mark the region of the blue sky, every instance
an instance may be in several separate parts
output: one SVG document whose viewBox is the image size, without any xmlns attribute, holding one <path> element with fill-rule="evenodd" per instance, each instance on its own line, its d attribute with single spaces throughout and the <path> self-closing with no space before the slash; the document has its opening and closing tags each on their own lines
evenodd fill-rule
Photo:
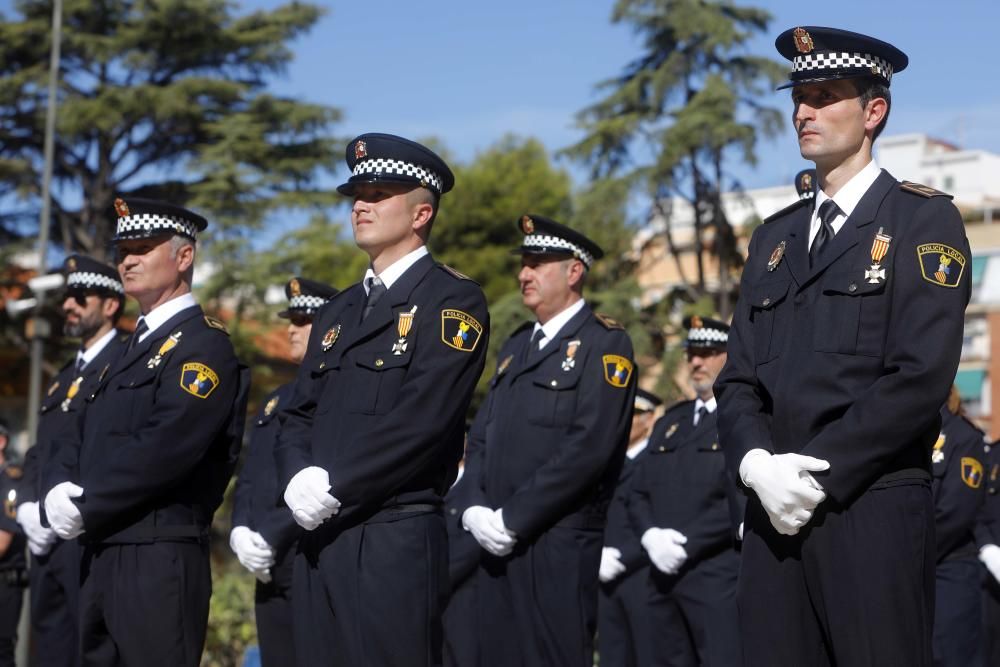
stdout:
<svg viewBox="0 0 1000 667">
<path fill-rule="evenodd" d="M 468 2 L 445 0 L 417 3 L 371 1 L 324 3 L 330 10 L 310 34 L 293 44 L 297 58 L 275 90 L 339 107 L 346 113 L 338 133 L 351 136 L 366 131 L 386 131 L 414 137 L 437 136 L 460 161 L 468 161 L 508 132 L 540 138 L 552 151 L 567 146 L 581 136 L 574 126 L 574 113 L 598 99 L 594 84 L 618 73 L 640 51 L 641 43 L 627 26 L 610 24 L 612 0 Z M 910 56 L 910 67 L 893 80 L 893 109 L 887 133 L 921 132 L 971 148 L 980 148 L 1000 153 L 1000 92 L 995 27 L 1000 24 L 1000 3 L 983 1 L 933 2 L 883 2 L 844 0 L 835 3 L 739 2 L 767 9 L 775 16 L 768 31 L 748 45 L 752 52 L 778 58 L 772 40 L 784 29 L 798 25 L 829 25 L 871 34 L 895 44 Z M 777 141 L 761 144 L 759 167 L 733 169 L 748 188 L 788 183 L 803 164 L 789 129 Z M 243 8 L 274 7 L 281 3 L 271 0 L 245 0 Z M 773 105 L 790 110 L 787 91 L 774 93 Z"/>
</svg>

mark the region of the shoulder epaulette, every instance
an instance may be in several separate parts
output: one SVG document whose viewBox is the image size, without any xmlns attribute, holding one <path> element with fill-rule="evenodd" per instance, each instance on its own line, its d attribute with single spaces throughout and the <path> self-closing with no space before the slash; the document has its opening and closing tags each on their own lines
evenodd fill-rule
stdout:
<svg viewBox="0 0 1000 667">
<path fill-rule="evenodd" d="M 439 264 L 440 267 L 454 277 L 461 280 L 466 280 L 476 282 L 475 280 L 468 276 L 445 264 Z"/>
<path fill-rule="evenodd" d="M 684 399 L 672 404 L 665 409 L 664 414 L 666 414 L 693 404 L 695 402 L 692 400 Z"/>
<path fill-rule="evenodd" d="M 948 199 L 952 199 L 953 195 L 937 190 L 926 185 L 908 181 L 903 181 L 899 184 L 901 190 L 922 196 L 926 198 L 930 198 L 940 196 L 947 197 Z"/>
<path fill-rule="evenodd" d="M 23 468 L 18 465 L 8 465 L 5 470 L 6 475 L 12 479 L 21 479 L 23 476 Z"/>
<path fill-rule="evenodd" d="M 225 324 L 220 320 L 211 316 L 205 315 L 204 318 L 206 324 L 210 327 L 219 330 L 228 335 L 229 333 L 227 328 Z"/>
<path fill-rule="evenodd" d="M 596 312 L 593 314 L 597 320 L 606 328 L 610 330 L 624 330 L 624 326 L 620 323 L 612 318 Z"/>
<path fill-rule="evenodd" d="M 808 202 L 811 203 L 812 199 L 800 199 L 785 207 L 765 218 L 764 217 L 763 223 L 768 223 L 793 211 L 802 206 Z"/>
<path fill-rule="evenodd" d="M 512 332 L 512 336 L 526 329 L 531 328 L 535 325 L 533 321 L 527 321 L 523 323 Z"/>
</svg>

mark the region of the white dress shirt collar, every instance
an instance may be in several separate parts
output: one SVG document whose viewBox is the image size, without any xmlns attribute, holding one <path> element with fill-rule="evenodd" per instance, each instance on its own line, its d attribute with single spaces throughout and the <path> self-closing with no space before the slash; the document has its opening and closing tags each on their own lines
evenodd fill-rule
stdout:
<svg viewBox="0 0 1000 667">
<path fill-rule="evenodd" d="M 427 246 L 421 246 L 398 260 L 382 271 L 382 274 L 376 274 L 370 265 L 367 270 L 362 282 L 367 296 L 369 289 L 369 279 L 376 276 L 380 279 L 387 289 L 391 288 L 392 284 L 408 269 L 420 259 L 429 253 Z"/>
<path fill-rule="evenodd" d="M 633 460 L 648 446 L 649 438 L 645 438 L 633 445 L 629 446 L 626 452 L 626 456 L 631 460 Z"/>
<path fill-rule="evenodd" d="M 110 342 L 118 333 L 118 332 L 113 326 L 112 329 L 99 339 L 92 344 L 88 349 L 79 351 L 77 355 L 77 364 L 82 359 L 84 366 L 91 362 Z"/>
<path fill-rule="evenodd" d="M 532 334 L 540 329 L 543 331 L 543 338 L 539 341 L 538 348 L 539 350 L 543 349 L 548 342 L 556 337 L 563 326 L 585 306 L 585 300 L 581 298 L 553 317 L 544 325 L 542 325 L 536 321 Z"/>
<path fill-rule="evenodd" d="M 810 246 L 820 227 L 820 222 L 818 213 L 821 205 L 828 199 L 833 199 L 840 211 L 831 224 L 835 233 L 840 231 L 847 219 L 853 212 L 861 200 L 880 175 L 881 170 L 874 158 L 861 170 L 850 179 L 838 192 L 835 197 L 829 197 L 819 188 L 817 192 L 810 224 Z"/>
<path fill-rule="evenodd" d="M 156 307 L 149 313 L 142 316 L 148 328 L 148 330 L 141 335 L 138 342 L 141 342 L 150 336 L 154 331 L 165 323 L 175 315 L 185 309 L 198 306 L 192 293 L 188 292 L 172 299 Z"/>
<path fill-rule="evenodd" d="M 706 408 L 707 414 L 715 413 L 717 406 L 717 401 L 714 396 L 708 400 L 710 401 L 703 401 L 700 397 L 695 400 L 693 422 L 696 427 L 699 422 L 699 412 L 702 407 Z"/>
</svg>

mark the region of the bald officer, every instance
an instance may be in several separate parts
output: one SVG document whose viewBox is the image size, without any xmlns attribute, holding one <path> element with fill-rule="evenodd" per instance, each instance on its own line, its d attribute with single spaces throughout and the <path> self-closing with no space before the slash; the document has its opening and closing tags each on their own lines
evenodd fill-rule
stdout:
<svg viewBox="0 0 1000 667">
<path fill-rule="evenodd" d="M 274 458 L 274 447 L 278 433 L 277 408 L 290 397 L 292 382 L 281 386 L 265 398 L 251 426 L 244 466 L 236 483 L 230 537 L 230 546 L 243 566 L 256 577 L 255 600 L 255 617 L 262 664 L 266 667 L 295 665 L 291 596 L 295 547 L 301 529 L 284 506 L 274 502 L 280 494 Z M 277 315 L 288 320 L 287 332 L 291 359 L 296 365 L 302 361 L 316 312 L 338 291 L 330 285 L 296 276 L 287 282 L 284 289 L 289 305 Z"/>
<path fill-rule="evenodd" d="M 899 182 L 873 161 L 872 146 L 890 114 L 889 80 L 909 63 L 906 55 L 890 44 L 868 36 L 832 28 L 804 26 L 785 31 L 775 40 L 778 51 L 791 61 L 791 110 L 802 156 L 816 164 L 818 189 L 813 200 L 802 200 L 775 214 L 753 232 L 729 342 L 728 361 L 716 385 L 720 436 L 733 477 L 739 479 L 748 496 L 738 596 L 746 664 L 930 665 L 931 639 L 934 608 L 934 525 L 929 453 L 941 429 L 939 412 L 955 375 L 961 351 L 965 308 L 970 296 L 970 252 L 960 214 L 947 195 L 922 185 Z"/>
<path fill-rule="evenodd" d="M 426 249 L 441 197 L 454 186 L 454 176 L 442 159 L 424 146 L 395 135 L 369 133 L 350 141 L 345 155 L 352 176 L 337 189 L 353 200 L 351 219 L 356 243 L 372 260 L 363 280 L 339 293 L 318 313 L 292 395 L 280 414 L 281 432 L 275 454 L 285 503 L 307 533 L 300 539 L 292 584 L 297 661 L 301 665 L 433 666 L 441 662 L 441 614 L 448 595 L 448 547 L 442 505 L 462 454 L 466 411 L 484 363 L 489 323 L 485 297 L 476 282 L 433 260 Z"/>
<path fill-rule="evenodd" d="M 587 272 L 604 251 L 583 234 L 547 217 L 526 214 L 518 221 L 522 232 L 520 284 L 522 300 L 537 320 L 521 326 L 501 348 L 490 391 L 470 434 L 471 505 L 463 513 L 463 523 L 484 549 L 480 581 L 480 647 L 485 664 L 499 667 L 514 665 L 584 666 L 592 664 L 599 571 L 606 515 L 625 456 L 636 388 L 631 340 L 620 324 L 594 313 L 582 298 Z"/>
<path fill-rule="evenodd" d="M 127 294 L 138 301 L 141 316 L 122 356 L 102 370 L 85 416 L 82 438 L 57 443 L 58 470 L 50 478 L 44 504 L 49 523 L 64 540 L 79 537 L 84 548 L 81 569 L 80 624 L 82 662 L 87 665 L 199 665 L 206 633 L 211 585 L 208 537 L 212 518 L 221 501 L 239 454 L 250 375 L 238 362 L 223 324 L 205 315 L 191 294 L 196 234 L 208 226 L 204 218 L 186 209 L 164 202 L 134 198 L 116 199 L 117 229 L 114 238 L 118 267 Z"/>
</svg>

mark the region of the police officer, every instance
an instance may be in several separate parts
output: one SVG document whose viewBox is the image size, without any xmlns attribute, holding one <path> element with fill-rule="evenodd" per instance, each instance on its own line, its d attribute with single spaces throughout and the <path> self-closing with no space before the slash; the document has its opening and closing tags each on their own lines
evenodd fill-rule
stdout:
<svg viewBox="0 0 1000 667">
<path fill-rule="evenodd" d="M 78 431 L 88 404 L 85 398 L 95 390 L 101 372 L 122 354 L 127 338 L 115 328 L 124 308 L 124 288 L 116 269 L 85 256 L 73 255 L 66 258 L 62 267 L 67 291 L 62 306 L 64 317 L 63 336 L 80 339 L 80 349 L 59 371 L 41 403 L 36 444 L 28 450 L 25 461 L 25 476 L 16 517 L 28 538 L 28 545 L 33 557 L 30 571 L 31 587 L 32 664 L 42 667 L 70 666 L 79 664 L 78 611 L 80 551 L 77 540 L 59 540 L 52 528 L 41 526 L 39 508 L 41 474 L 51 463 L 55 443 L 63 429 Z"/>
<path fill-rule="evenodd" d="M 649 664 L 652 636 L 647 606 L 650 593 L 647 574 L 648 559 L 630 523 L 627 512 L 627 497 L 635 470 L 646 461 L 644 454 L 655 419 L 656 411 L 662 402 L 656 394 L 637 387 L 626 456 L 608 513 L 599 572 L 600 586 L 598 606 L 598 630 L 597 637 L 601 659 L 606 664 L 628 667 Z"/>
<path fill-rule="evenodd" d="M 0 667 L 14 667 L 17 638 L 17 628 L 23 600 L 23 590 L 28 582 L 26 569 L 25 546 L 25 537 L 15 520 L 19 490 L 23 481 L 23 467 L 11 463 L 6 457 L 6 449 L 9 442 L 9 429 L 4 421 L 0 419 L 0 493 L 3 499 L 3 512 L 0 516 Z"/>
<path fill-rule="evenodd" d="M 795 177 L 795 186 L 799 199 L 814 199 L 815 195 L 816 171 L 815 169 L 810 168 L 801 170 Z"/>
<path fill-rule="evenodd" d="M 461 514 L 470 502 L 471 478 L 465 474 L 465 462 L 468 455 L 460 462 L 458 478 L 445 497 L 445 512 L 448 534 L 449 570 L 450 593 L 443 617 L 444 643 L 444 667 L 465 667 L 479 664 L 478 588 L 477 583 L 481 549 L 476 541 L 461 525 Z"/>
<path fill-rule="evenodd" d="M 994 442 L 987 450 L 986 492 L 984 504 L 975 528 L 976 543 L 979 548 L 979 559 L 985 567 L 981 570 L 982 586 L 982 619 L 981 632 L 983 639 L 983 665 L 1000 665 L 1000 633 L 996 632 L 1000 625 L 1000 442 Z"/>
<path fill-rule="evenodd" d="M 724 456 L 718 442 L 717 402 L 711 389 L 725 362 L 729 325 L 707 317 L 691 316 L 683 321 L 687 332 L 687 368 L 696 399 L 675 404 L 654 425 L 646 460 L 634 477 L 627 502 L 632 525 L 653 566 L 648 571 L 653 586 L 649 610 L 651 626 L 657 628 L 652 637 L 652 665 L 680 665 L 733 666 L 742 664 L 738 615 L 735 596 L 739 567 L 738 528 L 744 505 L 726 469 Z"/>
<path fill-rule="evenodd" d="M 738 596 L 746 663 L 755 665 L 850 664 L 930 664 L 934 568 L 933 510 L 929 453 L 940 431 L 939 411 L 954 378 L 961 350 L 964 310 L 970 296 L 969 250 L 960 215 L 948 196 L 922 185 L 898 182 L 872 160 L 872 145 L 889 115 L 889 78 L 907 65 L 907 56 L 890 44 L 853 32 L 809 26 L 786 31 L 776 39 L 777 50 L 792 61 L 792 118 L 803 157 L 816 163 L 818 189 L 814 200 L 802 200 L 772 216 L 753 232 L 728 348 L 728 362 L 716 385 L 721 440 L 731 469 L 749 495 Z"/>
<path fill-rule="evenodd" d="M 265 666 L 295 665 L 291 596 L 294 548 L 300 529 L 284 506 L 274 503 L 280 495 L 274 461 L 274 446 L 278 432 L 277 408 L 290 397 L 292 384 L 281 386 L 265 398 L 254 420 L 244 464 L 235 488 L 230 545 L 240 562 L 257 578 L 255 594 L 255 615 L 262 662 Z M 277 315 L 288 320 L 288 335 L 291 359 L 297 364 L 302 361 L 315 316 L 321 306 L 338 292 L 333 286 L 296 276 L 285 285 L 288 307 Z"/>
<path fill-rule="evenodd" d="M 435 665 L 441 663 L 441 614 L 448 590 L 446 530 L 441 502 L 453 479 L 463 448 L 465 413 L 484 363 L 489 321 L 484 294 L 475 282 L 432 259 L 426 247 L 441 196 L 452 188 L 455 178 L 442 159 L 425 147 L 394 135 L 370 133 L 351 140 L 345 156 L 353 176 L 337 190 L 353 199 L 351 219 L 356 243 L 372 261 L 363 281 L 340 292 L 318 314 L 291 399 L 280 412 L 281 432 L 276 450 L 282 494 L 296 521 L 309 532 L 300 538 L 292 586 L 297 659 L 300 665 Z"/>
<path fill-rule="evenodd" d="M 481 648 L 484 663 L 493 666 L 540 664 L 556 666 L 591 664 L 596 617 L 598 578 L 606 514 L 625 455 L 636 384 L 631 340 L 620 324 L 592 312 L 582 297 L 587 270 L 604 252 L 586 236 L 549 218 L 527 214 L 520 219 L 522 267 L 519 276 L 522 300 L 538 320 L 521 326 L 501 348 L 491 388 L 470 433 L 470 450 L 474 455 L 466 475 L 475 475 L 472 505 L 463 512 L 463 524 L 485 550 L 480 582 Z"/>
<path fill-rule="evenodd" d="M 206 317 L 191 295 L 196 233 L 208 227 L 204 218 L 179 206 L 145 199 L 116 199 L 117 227 L 115 240 L 118 268 L 127 294 L 138 300 L 141 316 L 122 356 L 101 372 L 85 416 L 82 438 L 59 443 L 57 474 L 50 475 L 43 508 L 51 525 L 64 540 L 80 536 L 83 547 L 80 601 L 81 652 L 84 665 L 198 665 L 205 637 L 211 588 L 208 536 L 211 519 L 220 502 L 238 457 L 249 383 L 248 373 L 237 361 L 223 323 Z"/>
<path fill-rule="evenodd" d="M 980 585 L 981 568 L 974 536 L 975 527 L 985 497 L 986 485 L 984 434 L 962 415 L 960 395 L 953 384 L 948 401 L 941 409 L 942 428 L 932 452 L 932 462 L 936 544 L 936 585 L 933 645 L 935 665 L 956 667 L 981 664 L 981 608 Z"/>
</svg>

